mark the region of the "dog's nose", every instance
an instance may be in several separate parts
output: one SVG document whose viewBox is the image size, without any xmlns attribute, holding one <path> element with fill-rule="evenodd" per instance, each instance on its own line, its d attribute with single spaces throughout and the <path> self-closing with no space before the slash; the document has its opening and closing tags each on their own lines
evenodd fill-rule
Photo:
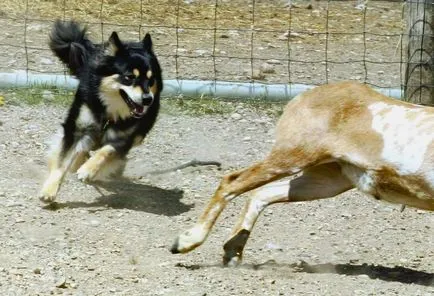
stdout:
<svg viewBox="0 0 434 296">
<path fill-rule="evenodd" d="M 153 101 L 153 95 L 150 93 L 144 93 L 142 96 L 142 104 L 146 106 L 151 105 Z"/>
</svg>

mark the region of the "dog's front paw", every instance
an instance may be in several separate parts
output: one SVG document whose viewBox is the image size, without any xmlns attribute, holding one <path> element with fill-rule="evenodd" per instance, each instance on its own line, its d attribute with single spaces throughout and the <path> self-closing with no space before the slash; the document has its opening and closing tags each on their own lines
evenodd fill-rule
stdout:
<svg viewBox="0 0 434 296">
<path fill-rule="evenodd" d="M 56 184 L 51 184 L 48 186 L 44 186 L 38 196 L 41 201 L 47 203 L 53 203 L 56 198 L 56 196 L 59 186 L 56 186 Z"/>
<path fill-rule="evenodd" d="M 41 201 L 47 203 L 53 203 L 59 190 L 62 177 L 62 176 L 61 172 L 54 171 L 56 172 L 52 172 L 48 179 L 45 182 L 38 196 Z"/>
<path fill-rule="evenodd" d="M 96 171 L 92 170 L 88 167 L 84 165 L 77 170 L 77 178 L 81 181 L 87 183 L 93 180 L 96 174 Z"/>
</svg>

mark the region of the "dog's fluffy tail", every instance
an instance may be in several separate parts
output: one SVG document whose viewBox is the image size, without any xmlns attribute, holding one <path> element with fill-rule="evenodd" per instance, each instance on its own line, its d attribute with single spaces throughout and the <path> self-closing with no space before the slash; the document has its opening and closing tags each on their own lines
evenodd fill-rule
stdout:
<svg viewBox="0 0 434 296">
<path fill-rule="evenodd" d="M 81 28 L 77 22 L 71 21 L 64 22 L 60 20 L 57 20 L 54 25 L 50 36 L 49 47 L 60 60 L 67 65 L 71 73 L 72 74 L 78 77 L 87 63 L 90 55 L 95 51 L 95 47 L 91 41 L 86 36 L 86 28 Z"/>
</svg>

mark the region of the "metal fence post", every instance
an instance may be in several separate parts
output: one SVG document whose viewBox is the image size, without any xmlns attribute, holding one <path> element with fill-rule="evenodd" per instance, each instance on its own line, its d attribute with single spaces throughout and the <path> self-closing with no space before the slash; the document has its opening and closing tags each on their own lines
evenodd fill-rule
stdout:
<svg viewBox="0 0 434 296">
<path fill-rule="evenodd" d="M 405 84 L 404 91 L 406 100 L 414 103 L 430 105 L 434 105 L 434 0 L 409 0 L 407 3 L 408 7 L 407 22 L 408 31 L 407 64 L 405 75 Z"/>
</svg>

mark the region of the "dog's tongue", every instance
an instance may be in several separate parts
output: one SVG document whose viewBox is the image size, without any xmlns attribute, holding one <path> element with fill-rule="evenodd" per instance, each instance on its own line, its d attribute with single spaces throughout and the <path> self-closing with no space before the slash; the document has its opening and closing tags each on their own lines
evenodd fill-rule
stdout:
<svg viewBox="0 0 434 296">
<path fill-rule="evenodd" d="M 136 106 L 135 108 L 135 112 L 138 114 L 142 114 L 144 111 L 144 107 L 142 106 Z"/>
</svg>

